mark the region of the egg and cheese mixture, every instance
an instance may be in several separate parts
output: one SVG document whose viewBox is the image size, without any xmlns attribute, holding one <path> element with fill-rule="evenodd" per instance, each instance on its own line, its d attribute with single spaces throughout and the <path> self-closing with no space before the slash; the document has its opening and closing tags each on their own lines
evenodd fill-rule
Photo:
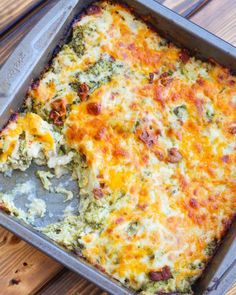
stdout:
<svg viewBox="0 0 236 295">
<path fill-rule="evenodd" d="M 27 96 L 24 111 L 15 115 L 0 135 L 0 171 L 5 172 L 15 169 L 25 170 L 32 161 L 46 165 L 54 171 L 55 176 L 63 177 L 63 173 L 72 173 L 80 188 L 80 204 L 77 215 L 68 216 L 60 222 L 46 227 L 41 230 L 58 243 L 77 252 L 98 268 L 127 286 L 143 294 L 192 294 L 191 285 L 199 277 L 236 213 L 236 78 L 226 69 L 213 62 L 204 62 L 190 56 L 187 50 L 178 48 L 161 37 L 144 22 L 132 14 L 128 8 L 116 3 L 103 1 L 90 6 L 74 25 L 71 39 L 63 46 L 42 78 L 33 84 Z M 7 207 L 6 197 L 2 203 Z"/>
</svg>

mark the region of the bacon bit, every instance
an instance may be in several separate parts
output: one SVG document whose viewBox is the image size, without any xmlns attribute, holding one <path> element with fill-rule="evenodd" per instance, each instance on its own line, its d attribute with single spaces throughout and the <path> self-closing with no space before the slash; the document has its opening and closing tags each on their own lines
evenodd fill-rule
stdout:
<svg viewBox="0 0 236 295">
<path fill-rule="evenodd" d="M 193 193 L 196 197 L 198 194 L 198 190 L 199 192 L 198 188 L 196 189 L 194 189 Z"/>
<path fill-rule="evenodd" d="M 104 175 L 100 172 L 97 176 L 97 178 L 102 179 L 104 178 Z"/>
<path fill-rule="evenodd" d="M 229 127 L 229 129 L 228 129 L 230 134 L 235 135 L 236 133 L 236 125 L 232 125 L 234 126 Z"/>
<path fill-rule="evenodd" d="M 203 199 L 205 200 L 200 200 L 199 203 L 201 206 L 207 206 L 208 203 L 207 200 Z"/>
<path fill-rule="evenodd" d="M 114 100 L 117 95 L 119 95 L 119 92 L 112 92 L 110 98 L 112 101 Z"/>
<path fill-rule="evenodd" d="M 198 208 L 198 203 L 197 199 L 193 198 L 192 197 L 189 201 L 190 208 L 191 207 L 195 209 Z"/>
<path fill-rule="evenodd" d="M 102 11 L 100 7 L 96 5 L 92 5 L 88 7 L 86 11 L 87 15 L 89 15 L 100 14 L 101 12 Z"/>
<path fill-rule="evenodd" d="M 224 219 L 223 218 L 222 223 L 225 227 L 224 231 L 225 230 L 227 230 L 230 226 L 232 222 L 232 220 L 230 219 Z"/>
<path fill-rule="evenodd" d="M 164 266 L 161 271 L 153 271 L 149 272 L 149 277 L 151 281 L 164 281 L 169 279 L 172 278 L 172 274 L 170 270 L 170 267 L 168 266 Z"/>
<path fill-rule="evenodd" d="M 154 151 L 155 156 L 156 155 L 159 160 L 159 161 L 163 161 L 164 159 L 164 153 L 161 151 L 158 150 Z"/>
<path fill-rule="evenodd" d="M 149 82 L 150 84 L 153 83 L 154 77 L 154 73 L 149 73 Z"/>
<path fill-rule="evenodd" d="M 106 128 L 105 127 L 101 127 L 97 132 L 94 137 L 96 141 L 97 140 L 101 140 L 104 136 L 106 131 Z"/>
<path fill-rule="evenodd" d="M 149 131 L 144 130 L 139 136 L 139 139 L 146 144 L 147 147 L 149 148 L 154 144 L 156 143 L 156 139 L 153 135 L 148 132 Z"/>
<path fill-rule="evenodd" d="M 83 139 L 86 134 L 86 130 L 82 128 L 76 128 L 78 129 L 74 129 L 70 130 L 72 131 L 72 137 L 75 138 L 80 141 Z"/>
<path fill-rule="evenodd" d="M 230 86 L 234 86 L 236 82 L 234 80 L 230 80 L 229 83 Z"/>
<path fill-rule="evenodd" d="M 141 203 L 143 204 L 138 204 L 138 208 L 142 209 L 140 210 L 145 210 L 146 209 L 148 205 L 144 203 L 145 204 Z"/>
<path fill-rule="evenodd" d="M 172 127 L 168 128 L 167 132 L 166 132 L 168 137 L 172 137 L 174 133 L 173 129 L 171 128 Z"/>
<path fill-rule="evenodd" d="M 105 273 L 106 271 L 104 270 L 106 269 L 101 266 L 102 265 L 97 264 L 95 264 L 93 265 L 101 271 L 101 272 Z"/>
<path fill-rule="evenodd" d="M 37 80 L 33 82 L 31 86 L 32 91 L 33 90 L 36 90 L 38 87 L 40 83 L 40 80 Z"/>
<path fill-rule="evenodd" d="M 78 91 L 78 94 L 82 101 L 86 101 L 88 97 L 89 90 L 89 86 L 85 83 L 81 83 L 83 84 L 80 84 Z"/>
<path fill-rule="evenodd" d="M 132 43 L 128 45 L 127 48 L 132 51 L 133 50 L 135 49 L 135 45 L 136 44 Z"/>
<path fill-rule="evenodd" d="M 219 204 L 218 202 L 214 202 L 216 203 L 211 203 L 210 205 L 210 209 L 213 210 L 217 210 L 219 207 L 218 203 Z M 213 216 L 212 215 L 212 217 L 213 217 Z M 216 219 L 217 221 L 217 218 Z"/>
<path fill-rule="evenodd" d="M 54 101 L 51 104 L 51 108 L 58 113 L 61 117 L 65 115 L 66 113 L 66 102 L 62 99 L 58 99 Z"/>
<path fill-rule="evenodd" d="M 130 109 L 133 110 L 138 110 L 138 104 L 134 102 L 130 104 Z"/>
<path fill-rule="evenodd" d="M 49 115 L 49 117 L 53 122 L 56 126 L 62 126 L 63 124 L 63 120 L 62 118 L 57 111 L 53 110 L 52 109 Z"/>
<path fill-rule="evenodd" d="M 206 215 L 205 214 L 201 214 L 203 215 L 197 216 L 195 217 L 196 223 L 200 225 L 202 225 L 206 219 Z"/>
<path fill-rule="evenodd" d="M 94 188 L 93 191 L 93 192 L 95 199 L 101 199 L 103 197 L 103 193 L 102 189 L 98 188 Z"/>
<path fill-rule="evenodd" d="M 171 100 L 173 101 L 177 101 L 180 97 L 181 96 L 177 93 L 172 93 L 171 96 Z"/>
<path fill-rule="evenodd" d="M 109 234 L 112 234 L 113 230 L 114 229 L 109 228 L 105 231 Z"/>
<path fill-rule="evenodd" d="M 159 70 L 154 70 L 154 73 L 157 75 L 159 75 Z"/>
<path fill-rule="evenodd" d="M 113 152 L 113 156 L 116 157 L 127 157 L 128 155 L 127 151 L 126 151 L 123 149 L 119 147 L 117 147 Z"/>
<path fill-rule="evenodd" d="M 189 51 L 186 49 L 182 49 L 179 55 L 180 60 L 185 64 L 187 63 L 190 57 L 189 55 Z"/>
<path fill-rule="evenodd" d="M 203 101 L 200 99 L 196 99 L 195 102 L 196 107 L 199 114 L 202 114 L 203 110 Z"/>
<path fill-rule="evenodd" d="M 96 116 L 100 114 L 101 112 L 101 104 L 97 103 L 88 103 L 87 106 L 87 111 L 90 115 L 94 115 Z"/>
<path fill-rule="evenodd" d="M 3 211 L 8 214 L 10 213 L 10 210 L 7 208 L 6 207 L 3 203 L 0 203 L 0 211 Z"/>
<path fill-rule="evenodd" d="M 214 202 L 216 201 L 216 197 L 212 195 L 211 194 L 208 198 L 209 201 Z"/>
<path fill-rule="evenodd" d="M 221 160 L 223 161 L 221 162 L 227 163 L 231 160 L 230 159 L 229 155 L 224 155 L 225 156 L 222 156 Z"/>
<path fill-rule="evenodd" d="M 160 103 L 163 108 L 165 107 L 165 103 L 162 95 L 162 87 L 158 87 L 158 86 L 154 88 L 154 100 Z"/>
<path fill-rule="evenodd" d="M 147 164 L 149 159 L 149 156 L 148 155 L 144 155 L 140 158 L 142 159 L 144 164 Z"/>
<path fill-rule="evenodd" d="M 169 77 L 167 78 L 165 78 L 161 79 L 161 84 L 166 87 L 170 85 L 173 80 L 173 78 Z"/>
<path fill-rule="evenodd" d="M 106 183 L 102 182 L 100 182 L 100 186 L 103 190 L 106 186 Z"/>
<path fill-rule="evenodd" d="M 197 83 L 198 84 L 201 86 L 203 86 L 205 82 L 202 78 L 200 78 L 196 81 Z"/>
<path fill-rule="evenodd" d="M 18 116 L 18 113 L 15 112 L 11 114 L 10 117 L 9 121 L 13 122 L 17 120 Z"/>
<path fill-rule="evenodd" d="M 148 194 L 147 189 L 143 188 L 142 187 L 139 191 L 140 196 L 146 196 Z"/>
<path fill-rule="evenodd" d="M 179 179 L 180 187 L 183 192 L 187 187 L 188 185 L 188 182 L 186 178 L 181 174 L 180 173 Z"/>
<path fill-rule="evenodd" d="M 119 42 L 118 45 L 119 47 L 124 48 L 126 47 L 124 42 Z"/>
<path fill-rule="evenodd" d="M 191 211 L 188 211 L 188 217 L 192 219 L 194 216 L 192 209 Z"/>
<path fill-rule="evenodd" d="M 222 74 L 220 74 L 217 76 L 220 81 L 223 81 L 224 79 L 224 75 Z"/>
<path fill-rule="evenodd" d="M 132 194 L 136 191 L 136 187 L 135 186 L 131 186 L 130 189 L 130 193 Z"/>
<path fill-rule="evenodd" d="M 208 172 L 213 178 L 215 175 L 215 169 L 210 166 L 210 168 L 209 166 L 207 170 Z"/>
<path fill-rule="evenodd" d="M 160 75 L 160 79 L 165 78 L 169 76 L 169 73 L 168 72 L 164 72 Z"/>
<path fill-rule="evenodd" d="M 167 161 L 171 163 L 177 163 L 181 161 L 182 160 L 182 156 L 178 149 L 176 148 L 172 148 L 168 150 L 168 156 Z"/>
<path fill-rule="evenodd" d="M 124 222 L 124 218 L 120 217 L 121 218 L 116 219 L 115 223 L 118 224 L 122 224 L 120 223 Z"/>
<path fill-rule="evenodd" d="M 66 114 L 66 104 L 64 100 L 62 99 L 57 99 L 51 103 L 51 107 L 52 109 L 49 115 L 49 117 L 53 122 L 55 125 L 59 126 L 63 125 L 63 118 Z"/>
<path fill-rule="evenodd" d="M 160 77 L 161 84 L 164 86 L 168 86 L 173 80 L 173 78 L 169 77 L 169 73 L 167 72 L 165 72 L 161 74 Z"/>
</svg>

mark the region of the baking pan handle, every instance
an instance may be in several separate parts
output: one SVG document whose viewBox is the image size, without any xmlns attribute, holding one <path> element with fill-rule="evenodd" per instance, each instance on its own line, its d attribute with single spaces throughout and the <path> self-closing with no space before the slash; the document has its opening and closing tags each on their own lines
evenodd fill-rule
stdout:
<svg viewBox="0 0 236 295">
<path fill-rule="evenodd" d="M 56 1 L 54 6 L 33 28 L 26 36 L 22 42 L 18 46 L 2 67 L 0 77 L 0 116 L 5 111 L 13 97 L 18 93 L 19 87 L 22 81 L 26 81 L 29 77 L 30 69 L 39 63 L 42 54 L 47 54 L 49 45 L 59 32 L 61 27 L 72 11 L 78 2 L 78 0 L 69 0 L 65 1 L 61 0 L 60 1 Z"/>
</svg>

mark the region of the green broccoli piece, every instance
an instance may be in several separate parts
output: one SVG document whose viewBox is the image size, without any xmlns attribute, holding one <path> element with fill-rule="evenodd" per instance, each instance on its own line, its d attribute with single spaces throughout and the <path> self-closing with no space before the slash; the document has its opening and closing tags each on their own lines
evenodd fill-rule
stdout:
<svg viewBox="0 0 236 295">
<path fill-rule="evenodd" d="M 215 252 L 217 245 L 218 244 L 217 239 L 212 240 L 210 243 L 209 242 L 205 250 L 205 254 L 208 256 L 212 256 Z"/>
<path fill-rule="evenodd" d="M 72 39 L 69 44 L 69 45 L 75 52 L 78 56 L 79 57 L 80 57 L 84 54 L 85 50 L 84 35 L 84 27 L 80 26 L 78 26 L 74 28 L 73 32 Z"/>
<path fill-rule="evenodd" d="M 187 112 L 187 109 L 185 105 L 181 105 L 177 107 L 173 110 L 173 111 L 176 116 L 180 119 L 184 118 Z"/>
</svg>

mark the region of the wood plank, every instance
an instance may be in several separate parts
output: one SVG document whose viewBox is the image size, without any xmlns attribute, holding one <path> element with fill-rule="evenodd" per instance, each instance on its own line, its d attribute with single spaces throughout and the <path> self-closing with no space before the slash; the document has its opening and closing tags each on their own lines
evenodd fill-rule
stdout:
<svg viewBox="0 0 236 295">
<path fill-rule="evenodd" d="M 0 3 L 0 34 L 7 28 L 11 27 L 11 25 L 15 23 L 18 18 L 19 17 L 26 13 L 34 7 L 36 3 L 42 2 L 42 0 L 16 0 L 18 1 L 12 0 L 1 0 Z"/>
<path fill-rule="evenodd" d="M 35 293 L 39 288 L 53 277 L 57 273 L 62 269 L 62 266 L 39 251 L 24 242 L 12 234 L 1 228 L 0 229 L 0 266 L 1 264 L 0 273 L 0 294 L 9 295 L 15 295 Z"/>
<path fill-rule="evenodd" d="M 37 293 L 37 295 L 56 295 L 61 294 L 72 295 L 76 294 L 77 295 L 107 295 L 107 293 L 103 291 L 98 287 L 90 283 L 86 280 L 80 277 L 76 274 L 72 272 L 65 270 L 63 271 L 57 275 L 55 279 L 50 281 L 44 288 Z"/>
<path fill-rule="evenodd" d="M 233 287 L 228 291 L 226 295 L 236 295 L 236 282 Z"/>
<path fill-rule="evenodd" d="M 56 2 L 56 0 L 50 0 L 48 1 L 44 1 L 44 3 L 38 7 L 30 14 L 20 22 L 17 24 L 13 30 L 11 30 L 0 39 L 0 67 L 23 38 L 30 30 L 46 13 Z"/>
<path fill-rule="evenodd" d="M 213 0 L 195 15 L 190 19 L 194 22 L 205 28 L 213 33 L 236 46 L 236 0 Z"/>
</svg>

